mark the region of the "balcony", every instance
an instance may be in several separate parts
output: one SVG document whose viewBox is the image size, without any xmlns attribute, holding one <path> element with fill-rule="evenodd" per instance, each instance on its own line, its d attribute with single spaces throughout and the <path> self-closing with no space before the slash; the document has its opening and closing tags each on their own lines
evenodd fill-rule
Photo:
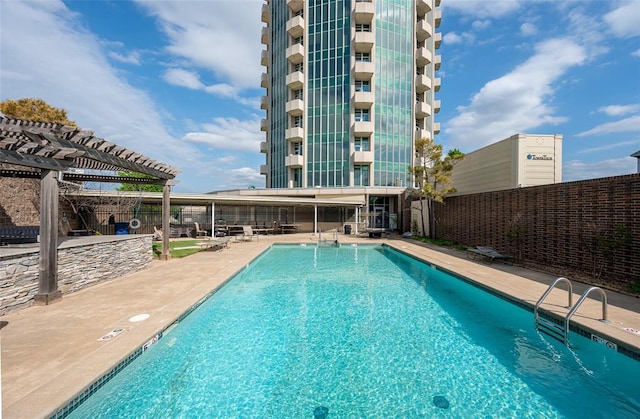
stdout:
<svg viewBox="0 0 640 419">
<path fill-rule="evenodd" d="M 424 102 L 416 102 L 415 105 L 415 117 L 420 119 L 431 115 L 432 111 L 431 107 L 428 103 Z"/>
<path fill-rule="evenodd" d="M 441 78 L 435 78 L 434 81 L 434 90 L 435 92 L 439 92 L 441 87 Z"/>
<path fill-rule="evenodd" d="M 418 21 L 416 27 L 416 35 L 418 42 L 422 42 L 433 35 L 433 30 L 431 26 L 426 20 L 422 19 L 423 20 Z"/>
<path fill-rule="evenodd" d="M 368 109 L 373 105 L 375 98 L 375 94 L 372 92 L 360 91 L 356 91 L 353 96 L 353 103 L 355 108 L 359 108 Z"/>
<path fill-rule="evenodd" d="M 421 139 L 430 139 L 432 138 L 431 133 L 427 130 L 419 128 L 415 130 L 415 138 L 416 140 Z"/>
<path fill-rule="evenodd" d="M 374 131 L 374 123 L 371 121 L 355 121 L 353 125 L 352 131 L 354 136 L 371 136 Z"/>
<path fill-rule="evenodd" d="M 355 22 L 358 24 L 370 24 L 372 21 L 375 14 L 375 5 L 371 2 L 355 2 L 355 7 L 354 14 Z"/>
<path fill-rule="evenodd" d="M 267 50 L 263 50 L 261 53 L 261 65 L 267 67 L 268 67 L 270 62 L 269 51 Z"/>
<path fill-rule="evenodd" d="M 375 71 L 375 67 L 374 63 L 370 62 L 360 61 L 355 61 L 354 72 L 355 78 L 363 80 L 370 79 L 373 75 Z"/>
<path fill-rule="evenodd" d="M 439 28 L 441 23 L 442 15 L 442 11 L 438 9 L 437 9 L 433 11 L 434 15 L 434 23 L 436 28 Z"/>
<path fill-rule="evenodd" d="M 299 71 L 294 71 L 296 72 L 291 73 L 286 76 L 286 84 L 290 89 L 294 90 L 298 90 L 303 88 L 304 84 L 304 75 L 303 73 Z"/>
<path fill-rule="evenodd" d="M 434 69 L 437 70 L 435 71 L 440 70 L 441 62 L 441 55 L 435 55 L 433 62 L 434 64 Z"/>
<path fill-rule="evenodd" d="M 424 46 L 417 48 L 416 53 L 416 63 L 418 67 L 422 67 L 432 62 L 432 53 Z"/>
<path fill-rule="evenodd" d="M 295 16 L 289 20 L 286 24 L 286 29 L 289 34 L 294 38 L 298 38 L 304 34 L 305 26 L 305 22 L 303 16 Z"/>
<path fill-rule="evenodd" d="M 372 32 L 355 32 L 354 43 L 354 47 L 356 52 L 367 52 L 371 51 L 375 43 L 375 34 Z"/>
<path fill-rule="evenodd" d="M 269 79 L 269 74 L 265 72 L 266 73 L 262 73 L 261 78 L 261 87 L 268 88 L 270 80 Z"/>
<path fill-rule="evenodd" d="M 432 7 L 432 0 L 417 0 L 416 3 L 416 7 L 417 15 L 419 16 L 423 16 L 430 11 L 431 11 Z"/>
<path fill-rule="evenodd" d="M 374 155 L 373 151 L 354 151 L 352 154 L 353 163 L 356 164 L 372 164 L 374 160 Z"/>
<path fill-rule="evenodd" d="M 442 37 L 442 33 L 440 32 L 438 32 L 434 34 L 434 45 L 435 49 L 439 49 L 441 45 Z"/>
<path fill-rule="evenodd" d="M 433 112 L 436 113 L 440 112 L 441 108 L 441 101 L 439 100 L 434 100 L 433 103 Z"/>
<path fill-rule="evenodd" d="M 266 141 L 264 141 L 260 143 L 260 152 L 263 153 L 268 153 L 269 149 L 268 144 Z"/>
<path fill-rule="evenodd" d="M 285 137 L 287 141 L 294 142 L 299 142 L 303 141 L 304 137 L 304 129 L 301 127 L 294 127 L 286 129 L 285 133 Z"/>
<path fill-rule="evenodd" d="M 295 168 L 302 168 L 304 164 L 304 156 L 300 155 L 290 154 L 292 155 L 285 156 L 285 165 L 286 167 Z"/>
<path fill-rule="evenodd" d="M 286 103 L 286 112 L 291 115 L 294 116 L 302 115 L 302 114 L 304 110 L 304 104 L 303 100 L 299 99 L 294 99 L 287 102 Z"/>
<path fill-rule="evenodd" d="M 304 58 L 304 46 L 301 44 L 295 44 L 287 48 L 286 52 L 286 56 L 289 61 L 293 64 L 297 64 L 302 62 Z"/>
<path fill-rule="evenodd" d="M 303 8 L 304 2 L 303 0 L 287 0 L 287 5 L 294 13 L 297 12 Z M 282 1 L 280 0 L 275 0 L 278 1 Z"/>
<path fill-rule="evenodd" d="M 440 123 L 438 122 L 434 122 L 433 124 L 433 128 L 434 134 L 439 134 L 440 132 Z"/>
<path fill-rule="evenodd" d="M 415 79 L 416 88 L 415 88 L 417 93 L 422 93 L 426 91 L 431 89 L 431 79 L 427 76 L 423 74 L 421 75 L 417 75 Z"/>
<path fill-rule="evenodd" d="M 269 107 L 270 100 L 269 96 L 262 96 L 260 99 L 260 108 L 268 111 Z"/>
<path fill-rule="evenodd" d="M 268 175 L 269 171 L 268 169 L 268 165 L 261 165 L 260 168 L 260 174 L 263 175 Z"/>
<path fill-rule="evenodd" d="M 261 43 L 265 45 L 268 45 L 270 41 L 270 31 L 268 27 L 263 27 L 261 30 Z"/>
<path fill-rule="evenodd" d="M 269 129 L 269 123 L 267 119 L 261 119 L 260 126 L 260 130 L 263 131 L 268 131 Z"/>
<path fill-rule="evenodd" d="M 261 21 L 268 24 L 270 20 L 270 8 L 269 4 L 263 4 L 261 10 Z"/>
</svg>

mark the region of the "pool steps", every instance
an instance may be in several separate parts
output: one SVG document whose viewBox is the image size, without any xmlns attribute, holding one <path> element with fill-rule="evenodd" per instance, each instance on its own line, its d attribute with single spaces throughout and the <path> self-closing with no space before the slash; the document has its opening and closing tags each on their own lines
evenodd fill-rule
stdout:
<svg viewBox="0 0 640 419">
<path fill-rule="evenodd" d="M 607 297 L 605 291 L 598 287 L 591 287 L 585 291 L 575 305 L 572 304 L 572 284 L 567 278 L 559 277 L 550 285 L 537 302 L 534 308 L 534 320 L 536 330 L 544 333 L 556 339 L 569 346 L 569 326 L 571 317 L 575 314 L 578 309 L 591 292 L 599 292 L 602 300 L 602 317 L 601 321 L 608 322 L 607 315 Z M 561 324 L 549 317 L 540 315 L 539 308 L 545 299 L 556 285 L 563 283 L 567 285 L 568 299 L 568 303 L 566 307 L 569 311 Z"/>
</svg>

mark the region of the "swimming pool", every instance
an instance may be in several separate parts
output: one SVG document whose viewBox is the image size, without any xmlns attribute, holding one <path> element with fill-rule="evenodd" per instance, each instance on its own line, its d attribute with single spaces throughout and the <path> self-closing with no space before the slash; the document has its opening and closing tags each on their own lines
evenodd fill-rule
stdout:
<svg viewBox="0 0 640 419">
<path fill-rule="evenodd" d="M 198 307 L 145 352 L 93 394 L 69 416 L 73 417 L 433 417 L 638 417 L 640 413 L 639 363 L 573 333 L 571 349 L 535 331 L 531 313 L 392 249 L 382 246 L 317 247 L 313 246 L 274 246 Z"/>
</svg>

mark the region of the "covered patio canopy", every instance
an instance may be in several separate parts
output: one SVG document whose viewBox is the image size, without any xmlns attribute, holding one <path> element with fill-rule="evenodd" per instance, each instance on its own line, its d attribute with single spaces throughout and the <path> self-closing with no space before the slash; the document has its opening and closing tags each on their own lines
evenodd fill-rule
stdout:
<svg viewBox="0 0 640 419">
<path fill-rule="evenodd" d="M 12 118 L 0 113 L 0 177 L 33 178 L 41 180 L 40 193 L 40 234 L 39 291 L 35 298 L 36 303 L 47 304 L 60 298 L 61 294 L 57 282 L 57 263 L 59 180 L 70 181 L 89 181 L 115 183 L 142 183 L 163 185 L 162 204 L 163 228 L 169 228 L 170 187 L 179 170 L 96 136 L 91 132 L 72 126 Z M 135 172 L 148 176 L 144 178 L 116 176 L 108 173 L 119 171 Z M 167 235 L 163 240 L 162 258 L 167 260 L 169 253 L 169 243 Z M 71 169 L 86 169 L 82 173 L 70 172 Z"/>
</svg>

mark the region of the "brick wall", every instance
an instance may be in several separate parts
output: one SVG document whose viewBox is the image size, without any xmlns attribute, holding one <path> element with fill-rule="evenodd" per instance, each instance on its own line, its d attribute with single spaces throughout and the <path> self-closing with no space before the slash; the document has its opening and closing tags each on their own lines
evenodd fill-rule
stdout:
<svg viewBox="0 0 640 419">
<path fill-rule="evenodd" d="M 598 268 L 604 260 L 601 280 L 626 283 L 640 280 L 640 174 L 621 176 L 459 196 L 446 198 L 445 203 L 436 205 L 436 237 L 464 245 L 490 245 L 501 251 L 520 256 L 523 263 L 539 264 L 549 267 L 567 268 L 574 272 L 591 273 L 595 262 Z M 610 258 L 603 258 L 601 250 L 591 251 L 597 233 L 610 237 L 616 226 L 621 226 L 632 235 L 631 244 L 614 251 Z"/>
</svg>

